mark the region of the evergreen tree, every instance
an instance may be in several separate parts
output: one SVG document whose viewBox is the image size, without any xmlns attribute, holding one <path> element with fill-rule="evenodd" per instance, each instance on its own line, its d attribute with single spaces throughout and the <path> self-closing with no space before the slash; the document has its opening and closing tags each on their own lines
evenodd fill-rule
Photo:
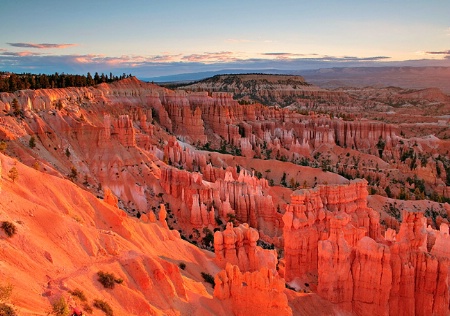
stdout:
<svg viewBox="0 0 450 316">
<path fill-rule="evenodd" d="M 29 147 L 33 149 L 36 145 L 35 143 L 35 139 L 34 136 L 31 136 L 30 140 L 29 141 Z"/>
<path fill-rule="evenodd" d="M 14 98 L 11 105 L 12 107 L 14 116 L 20 116 L 22 115 L 22 111 L 19 106 L 18 101 L 16 98 Z"/>
</svg>

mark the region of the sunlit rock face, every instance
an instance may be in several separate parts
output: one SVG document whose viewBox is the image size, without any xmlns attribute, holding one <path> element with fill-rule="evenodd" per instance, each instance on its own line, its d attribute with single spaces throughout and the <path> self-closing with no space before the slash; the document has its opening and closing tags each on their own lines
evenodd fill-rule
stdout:
<svg viewBox="0 0 450 316">
<path fill-rule="evenodd" d="M 448 313 L 448 253 L 444 249 L 448 239 L 448 224 L 441 224 L 441 230 L 426 229 L 426 220 L 420 211 L 403 211 L 399 233 L 388 231 L 385 238 L 381 237 L 378 213 L 367 207 L 366 181 L 362 180 L 339 186 L 325 186 L 312 190 L 297 191 L 293 194 L 292 201 L 283 217 L 285 225 L 284 231 L 285 243 L 285 275 L 287 280 L 304 279 L 313 275 L 317 276 L 317 291 L 319 295 L 336 304 L 342 309 L 360 315 L 370 314 L 383 315 L 428 315 L 432 314 L 441 315 Z M 427 235 L 435 235 L 434 244 L 428 245 Z"/>
<path fill-rule="evenodd" d="M 0 228 L 0 249 L 4 249 L 0 280 L 14 280 L 22 312 L 48 310 L 53 299 L 81 283 L 91 297 L 100 296 L 103 290 L 96 280 L 97 270 L 110 270 L 124 279 L 125 286 L 110 291 L 110 302 L 118 314 L 204 314 L 227 315 L 255 312 L 264 315 L 281 314 L 448 315 L 448 218 L 450 211 L 448 204 L 430 201 L 449 197 L 447 152 L 450 143 L 435 136 L 407 138 L 403 127 L 350 115 L 336 117 L 330 112 L 318 114 L 308 110 L 316 104 L 327 104 L 332 109 L 361 111 L 361 104 L 345 92 L 331 92 L 307 85 L 302 79 L 289 83 L 269 83 L 257 92 L 259 97 L 273 100 L 275 106 L 266 106 L 239 94 L 240 85 L 233 85 L 233 91 L 220 92 L 212 85 L 205 90 L 175 91 L 130 78 L 113 83 L 84 88 L 29 90 L 0 94 L 0 138 L 7 146 L 0 155 L 1 188 L 0 220 L 16 223 L 18 235 L 10 239 Z M 217 277 L 215 291 L 201 276 L 202 271 Z M 428 91 L 407 98 L 428 97 L 446 102 L 439 94 Z M 24 115 L 15 116 L 10 106 L 15 98 Z M 20 174 L 15 181 L 8 174 L 14 165 Z M 302 293 L 283 288 L 285 281 Z M 290 98 L 292 103 L 283 108 L 279 103 Z M 395 200 L 403 193 L 408 201 Z"/>
</svg>

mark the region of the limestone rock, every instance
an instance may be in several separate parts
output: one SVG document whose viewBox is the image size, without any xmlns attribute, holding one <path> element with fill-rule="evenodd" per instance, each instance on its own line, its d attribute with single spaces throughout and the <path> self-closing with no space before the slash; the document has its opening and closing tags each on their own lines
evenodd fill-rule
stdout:
<svg viewBox="0 0 450 316">
<path fill-rule="evenodd" d="M 283 279 L 269 269 L 263 268 L 257 271 L 242 273 L 238 267 L 228 263 L 225 269 L 218 273 L 215 277 L 214 297 L 222 300 L 226 300 L 235 315 L 246 315 L 250 314 L 265 315 L 292 315 L 292 311 L 288 305 L 288 301 L 284 289 L 285 285 Z"/>
<path fill-rule="evenodd" d="M 216 257 L 216 261 L 219 266 L 225 267 L 227 263 L 230 263 L 237 266 L 243 271 L 256 271 L 263 267 L 267 268 L 275 273 L 276 270 L 277 258 L 275 250 L 265 250 L 258 246 L 256 244 L 259 238 L 259 235 L 257 231 L 246 224 L 242 224 L 237 227 L 233 227 L 233 223 L 229 222 L 224 232 L 216 231 L 214 235 L 214 246 Z"/>
</svg>

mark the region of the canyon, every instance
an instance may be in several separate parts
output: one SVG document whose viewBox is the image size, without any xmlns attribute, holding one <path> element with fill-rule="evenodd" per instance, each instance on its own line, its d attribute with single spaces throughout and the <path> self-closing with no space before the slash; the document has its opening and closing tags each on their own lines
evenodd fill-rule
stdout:
<svg viewBox="0 0 450 316">
<path fill-rule="evenodd" d="M 16 226 L 13 237 L 0 229 L 0 290 L 11 284 L 13 291 L 7 302 L 23 315 L 46 315 L 59 298 L 85 309 L 95 299 L 105 299 L 117 315 L 242 315 L 254 312 L 265 315 L 449 315 L 449 285 L 450 147 L 448 119 L 444 115 L 450 104 L 450 97 L 437 89 L 407 90 L 389 87 L 325 89 L 309 84 L 300 76 L 250 74 L 218 76 L 173 90 L 132 78 L 92 87 L 26 90 L 0 94 L 1 180 L 0 220 Z M 123 281 L 112 289 L 103 288 L 96 278 L 99 271 L 111 272 Z M 81 287 L 89 298 L 87 304 L 70 293 Z M 92 315 L 102 315 L 93 308 Z"/>
</svg>

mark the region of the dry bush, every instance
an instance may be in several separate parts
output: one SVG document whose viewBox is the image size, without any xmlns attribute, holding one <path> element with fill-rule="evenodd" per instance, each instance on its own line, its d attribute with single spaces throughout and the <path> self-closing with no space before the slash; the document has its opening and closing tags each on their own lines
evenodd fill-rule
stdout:
<svg viewBox="0 0 450 316">
<path fill-rule="evenodd" d="M 2 222 L 1 228 L 2 228 L 8 237 L 12 237 L 17 232 L 17 228 L 16 227 L 12 222 L 11 222 L 6 221 Z"/>
<path fill-rule="evenodd" d="M 93 303 L 93 306 L 101 310 L 108 316 L 113 316 L 113 311 L 109 304 L 105 301 L 97 299 L 95 299 Z"/>
</svg>

